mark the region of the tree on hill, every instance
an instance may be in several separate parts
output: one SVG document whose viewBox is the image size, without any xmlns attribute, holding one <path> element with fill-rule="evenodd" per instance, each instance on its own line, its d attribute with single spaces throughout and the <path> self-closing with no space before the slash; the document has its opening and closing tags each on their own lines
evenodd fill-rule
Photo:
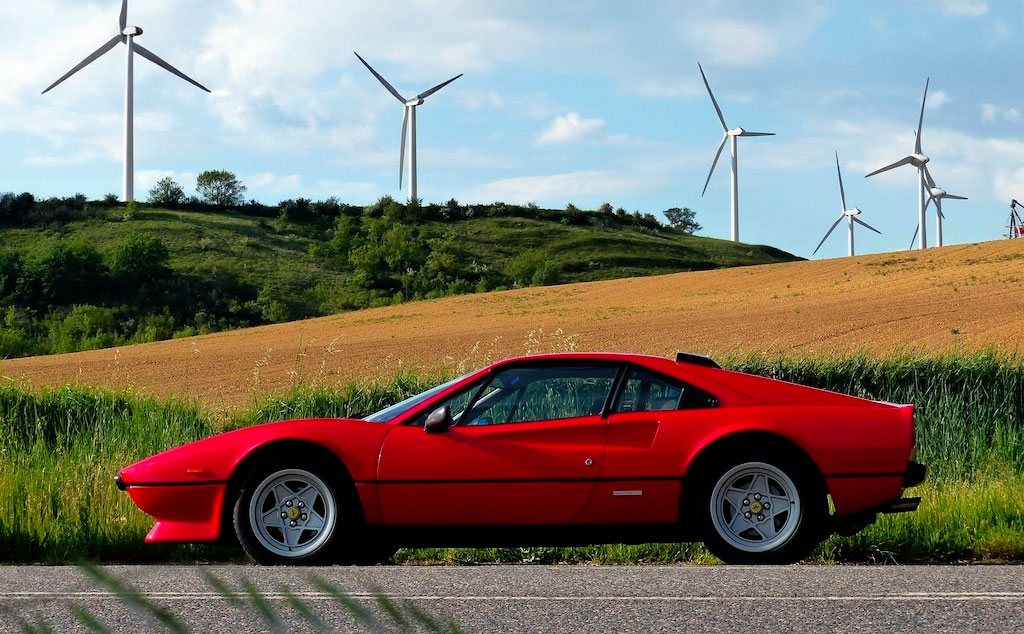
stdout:
<svg viewBox="0 0 1024 634">
<path fill-rule="evenodd" d="M 676 207 L 665 210 L 664 214 L 670 225 L 686 234 L 692 234 L 698 231 L 702 228 L 695 220 L 695 212 L 688 208 L 674 208 Z"/>
<path fill-rule="evenodd" d="M 148 282 L 169 278 L 172 274 L 169 264 L 169 249 L 156 235 L 144 234 L 129 234 L 122 243 L 115 246 L 109 257 L 109 269 L 116 283 L 120 284 L 124 290 L 136 288 Z"/>
<path fill-rule="evenodd" d="M 196 189 L 203 201 L 209 204 L 221 206 L 240 206 L 244 201 L 243 195 L 247 188 L 239 181 L 234 173 L 224 170 L 208 170 L 198 174 Z"/>
<path fill-rule="evenodd" d="M 149 191 L 149 202 L 153 204 L 171 206 L 181 204 L 185 198 L 185 194 L 181 186 L 170 177 L 161 178 Z"/>
</svg>

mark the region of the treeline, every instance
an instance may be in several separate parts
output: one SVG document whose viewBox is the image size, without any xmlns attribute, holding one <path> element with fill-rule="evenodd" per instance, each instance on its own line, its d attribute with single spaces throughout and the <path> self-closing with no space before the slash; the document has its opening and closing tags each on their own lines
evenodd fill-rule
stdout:
<svg viewBox="0 0 1024 634">
<path fill-rule="evenodd" d="M 168 249 L 159 238 L 145 233 L 130 235 L 105 254 L 84 240 L 53 243 L 23 252 L 9 249 L 0 249 L 0 358 L 66 352 L 159 340 L 265 323 L 256 289 L 227 274 L 203 279 L 171 270 Z"/>
<path fill-rule="evenodd" d="M 516 217 L 606 228 L 629 226 L 651 231 L 670 230 L 651 214 L 629 213 L 605 203 L 596 211 L 583 211 L 570 203 L 564 210 L 539 209 L 536 205 L 521 206 L 496 203 L 489 205 L 461 205 L 453 198 L 445 204 L 422 205 L 415 201 L 402 205 L 389 196 L 385 196 L 366 208 L 344 205 L 333 199 L 315 202 L 303 199 L 283 201 L 279 206 L 281 217 L 299 221 L 333 220 L 329 239 L 311 246 L 312 254 L 327 267 L 347 273 L 345 288 L 339 290 L 341 308 L 350 309 L 475 292 L 484 292 L 520 286 L 540 286 L 559 282 L 561 265 L 538 250 L 524 250 L 501 269 L 480 261 L 462 245 L 453 231 L 445 231 L 439 235 L 424 228 L 441 223 L 480 218 Z M 683 231 L 690 233 L 699 227 L 693 219 L 693 212 L 686 210 L 690 224 Z"/>
<path fill-rule="evenodd" d="M 156 236 L 138 232 L 104 251 L 85 241 L 42 242 L 30 248 L 14 249 L 0 245 L 0 358 L 68 352 L 159 340 L 442 296 L 562 282 L 563 265 L 541 249 L 527 249 L 502 262 L 484 261 L 468 250 L 448 224 L 478 218 L 514 217 L 605 229 L 629 227 L 646 232 L 692 232 L 699 228 L 691 210 L 667 209 L 668 226 L 650 213 L 631 212 L 605 204 L 594 210 L 582 210 L 571 204 L 561 210 L 505 204 L 464 205 L 453 199 L 443 204 L 399 203 L 387 195 L 367 207 L 344 204 L 333 197 L 325 200 L 292 199 L 273 206 L 239 200 L 243 187 L 236 183 L 231 204 L 205 193 L 203 200 L 188 196 L 168 178 L 149 193 L 161 202 L 121 204 L 113 194 L 100 201 L 88 201 L 84 195 L 37 200 L 30 194 L 0 193 L 0 227 L 37 226 L 62 232 L 60 225 L 83 220 L 129 222 L 148 207 L 260 217 L 258 225 L 269 234 L 298 233 L 309 239 L 309 254 L 321 268 L 341 273 L 332 287 L 297 290 L 265 280 L 244 280 L 227 270 L 207 275 L 171 269 L 168 245 Z"/>
</svg>

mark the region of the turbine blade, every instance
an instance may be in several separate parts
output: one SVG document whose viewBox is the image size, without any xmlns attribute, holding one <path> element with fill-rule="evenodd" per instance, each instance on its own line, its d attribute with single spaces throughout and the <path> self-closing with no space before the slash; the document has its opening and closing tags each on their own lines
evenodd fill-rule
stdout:
<svg viewBox="0 0 1024 634">
<path fill-rule="evenodd" d="M 400 163 L 400 167 L 399 190 L 402 186 L 404 162 L 408 117 L 411 106 L 405 105 L 404 110 L 401 136 Z"/>
<path fill-rule="evenodd" d="M 353 51 L 356 56 L 363 64 L 378 80 L 394 97 L 404 104 L 407 100 L 389 83 L 378 73 L 357 53 Z"/>
<path fill-rule="evenodd" d="M 935 183 L 926 164 L 922 167 L 925 178 L 925 180 L 929 188 L 934 188 L 936 187 Z"/>
<path fill-rule="evenodd" d="M 464 75 L 460 73 L 460 74 L 432 88 L 417 95 L 417 99 L 424 99 L 435 93 L 445 86 L 451 83 L 462 76 Z"/>
<path fill-rule="evenodd" d="M 718 149 L 710 170 L 703 190 L 702 191 L 702 197 L 706 191 L 712 175 L 722 152 L 726 143 L 728 139 L 728 135 L 724 134 L 722 140 L 722 141 Z"/>
<path fill-rule="evenodd" d="M 726 123 L 722 112 L 714 96 L 704 72 L 700 64 L 698 62 L 698 66 L 707 90 L 712 101 L 721 123 L 724 131 L 728 131 L 728 127 Z"/>
<path fill-rule="evenodd" d="M 961 200 L 968 200 L 968 198 L 963 196 L 948 194 L 948 193 L 942 196 L 942 198 Z"/>
<path fill-rule="evenodd" d="M 853 221 L 881 235 L 881 232 L 876 229 L 865 222 L 854 216 Z M 916 239 L 916 232 L 915 237 Z"/>
<path fill-rule="evenodd" d="M 926 84 L 924 92 L 917 130 L 915 145 L 915 153 L 921 153 L 921 140 L 923 121 L 923 117 L 928 89 L 930 81 L 930 77 L 926 79 Z"/>
<path fill-rule="evenodd" d="M 121 42 L 123 36 L 117 35 L 112 38 L 87 57 L 81 62 L 54 82 L 40 94 L 44 94 L 52 89 L 83 68 L 97 59 L 114 47 L 117 43 Z"/>
<path fill-rule="evenodd" d="M 843 184 L 838 156 L 837 150 L 836 155 L 837 171 L 838 177 L 841 196 L 842 211 L 846 212 L 845 211 L 847 208 L 845 200 L 845 194 Z"/>
<path fill-rule="evenodd" d="M 148 60 L 201 89 L 206 92 L 211 92 L 208 88 L 186 75 L 162 59 L 158 56 L 142 46 L 136 43 L 134 47 L 135 52 L 144 58 Z"/>
<path fill-rule="evenodd" d="M 738 136 L 773 136 L 776 134 L 774 133 L 760 132 L 756 132 L 744 131 Z"/>
<path fill-rule="evenodd" d="M 911 242 L 909 249 L 912 250 L 916 241 L 917 236 L 920 228 L 919 224 L 915 229 Z"/>
<path fill-rule="evenodd" d="M 903 165 L 910 164 L 913 159 L 908 156 L 894 163 L 874 171 L 866 175 L 865 177 L 869 177 L 877 174 L 883 172 L 896 168 Z"/>
<path fill-rule="evenodd" d="M 845 214 L 841 214 L 839 217 L 826 233 L 812 254 L 812 256 L 817 253 L 817 252 L 830 235 L 843 219 Z"/>
<path fill-rule="evenodd" d="M 122 0 L 122 5 L 119 17 L 119 33 L 123 33 L 127 25 L 127 0 Z"/>
</svg>

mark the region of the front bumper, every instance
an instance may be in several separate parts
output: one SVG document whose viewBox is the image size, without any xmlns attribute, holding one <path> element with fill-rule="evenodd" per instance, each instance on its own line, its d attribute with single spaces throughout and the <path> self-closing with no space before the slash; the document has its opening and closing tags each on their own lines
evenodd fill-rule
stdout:
<svg viewBox="0 0 1024 634">
<path fill-rule="evenodd" d="M 217 483 L 186 485 L 128 485 L 122 482 L 118 483 L 119 488 L 123 487 L 136 505 L 157 521 L 145 538 L 145 542 L 205 542 L 218 540 L 220 535 L 222 512 L 227 487 L 226 483 Z"/>
</svg>

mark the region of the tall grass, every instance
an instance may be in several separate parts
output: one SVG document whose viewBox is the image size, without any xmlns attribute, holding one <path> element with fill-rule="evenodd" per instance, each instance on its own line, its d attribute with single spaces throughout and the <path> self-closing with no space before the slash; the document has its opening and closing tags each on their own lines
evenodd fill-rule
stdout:
<svg viewBox="0 0 1024 634">
<path fill-rule="evenodd" d="M 127 497 L 114 487 L 113 478 L 119 468 L 153 453 L 214 433 L 207 416 L 196 406 L 172 400 L 162 401 L 150 397 L 76 386 L 32 392 L 8 385 L 0 387 L 0 561 L 68 561 L 80 556 L 129 559 L 171 555 L 171 548 L 157 548 L 153 553 L 141 543 L 149 524 Z"/>
<path fill-rule="evenodd" d="M 287 418 L 333 416 L 362 416 L 436 384 L 446 377 L 404 372 L 387 381 L 316 388 L 300 386 L 283 396 L 261 400 L 247 410 L 227 415 L 206 411 L 193 403 L 76 386 L 37 391 L 0 385 L 0 561 L 68 562 L 83 557 L 109 561 L 225 559 L 238 556 L 235 551 L 197 546 L 147 546 L 142 541 L 152 522 L 113 486 L 113 477 L 119 468 L 157 452 L 227 429 Z M 930 480 L 918 491 L 926 499 L 917 513 L 885 519 L 852 538 L 832 538 L 820 549 L 821 560 L 851 561 L 1004 557 L 1024 560 L 1024 523 L 1016 493 L 1024 488 L 1024 361 L 992 353 L 932 359 L 901 357 L 879 360 L 864 356 L 841 359 L 742 359 L 729 361 L 728 367 L 874 399 L 915 403 L 919 460 L 930 466 Z M 688 545 L 610 546 L 579 549 L 400 550 L 397 560 L 413 562 L 512 561 L 659 561 L 702 560 L 709 556 L 699 547 Z"/>
<path fill-rule="evenodd" d="M 450 378 L 445 375 L 400 371 L 389 380 L 377 380 L 365 383 L 351 382 L 342 386 L 322 385 L 313 387 L 303 384 L 298 385 L 282 396 L 262 398 L 251 409 L 231 414 L 225 426 L 231 429 L 273 421 L 303 418 L 362 417 L 385 408 L 408 397 L 440 384 Z"/>
</svg>

